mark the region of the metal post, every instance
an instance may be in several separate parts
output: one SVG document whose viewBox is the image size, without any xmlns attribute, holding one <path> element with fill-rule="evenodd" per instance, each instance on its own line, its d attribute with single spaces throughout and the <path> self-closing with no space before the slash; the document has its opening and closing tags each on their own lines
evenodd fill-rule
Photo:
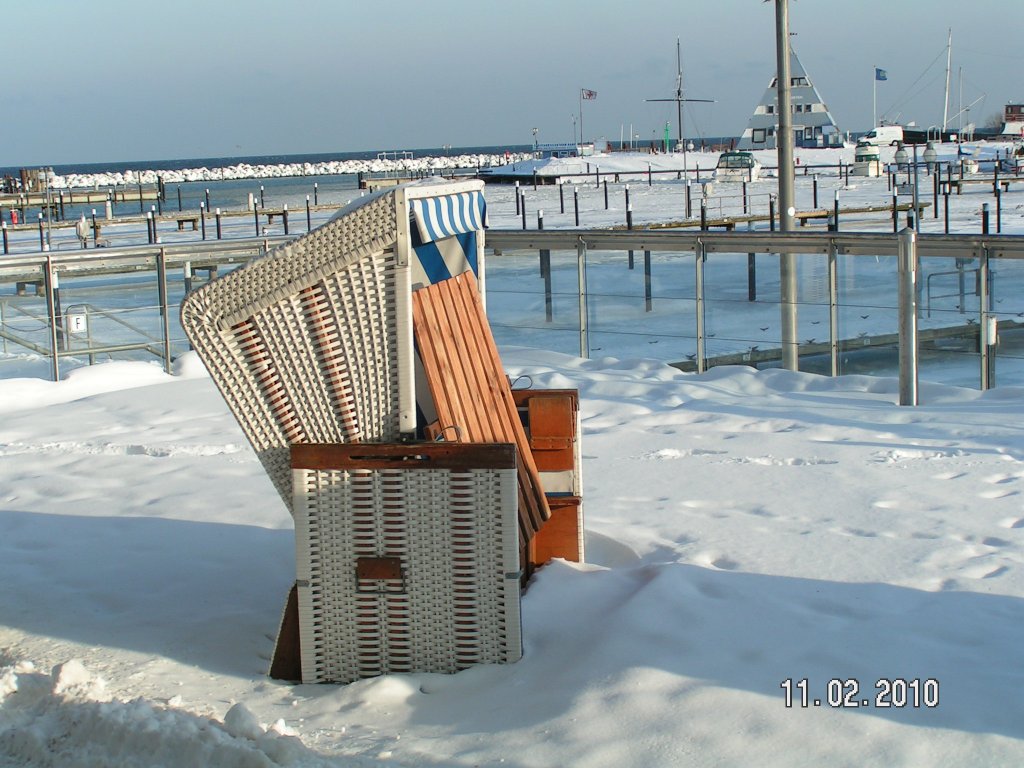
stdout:
<svg viewBox="0 0 1024 768">
<path fill-rule="evenodd" d="M 908 227 L 899 233 L 898 252 L 899 318 L 899 404 L 915 406 L 919 404 L 918 397 L 918 338 L 917 315 L 917 269 L 916 232 Z"/>
<path fill-rule="evenodd" d="M 996 201 L 996 232 L 1001 234 L 1001 189 L 997 188 L 995 193 Z"/>
<path fill-rule="evenodd" d="M 96 209 L 92 209 L 92 226 L 94 241 L 94 248 L 98 246 L 98 236 L 99 230 L 97 222 L 97 216 Z"/>
<path fill-rule="evenodd" d="M 545 301 L 545 316 L 546 322 L 552 322 L 553 318 L 552 287 L 552 282 L 550 253 L 550 249 L 540 249 L 539 253 L 540 261 L 540 273 L 544 281 Z M 543 214 L 543 210 L 538 210 L 538 230 L 544 230 Z"/>
<path fill-rule="evenodd" d="M 757 297 L 756 282 L 756 257 L 755 253 L 747 253 L 747 260 L 748 295 L 748 302 L 755 302 Z"/>
<path fill-rule="evenodd" d="M 309 195 L 306 195 L 306 208 L 307 228 L 307 232 L 311 230 L 311 217 L 310 200 Z"/>
<path fill-rule="evenodd" d="M 989 204 L 985 202 L 982 206 L 982 234 L 989 234 Z"/>
<path fill-rule="evenodd" d="M 260 206 L 261 208 L 265 208 L 264 190 L 264 186 L 262 184 L 260 187 Z"/>
<path fill-rule="evenodd" d="M 514 186 L 515 206 L 516 204 L 515 213 L 517 216 L 520 215 L 520 192 L 519 181 L 514 182 Z"/>
<path fill-rule="evenodd" d="M 193 273 L 191 261 L 185 261 L 183 267 L 183 278 L 184 292 L 186 296 L 192 291 L 192 283 Z"/>
<path fill-rule="evenodd" d="M 702 197 L 701 201 L 700 214 L 700 230 L 707 230 L 707 206 L 706 199 Z"/>
<path fill-rule="evenodd" d="M 829 245 L 828 256 L 828 284 L 829 298 L 830 356 L 831 376 L 836 377 L 840 374 L 839 326 L 838 271 L 838 252 L 836 244 L 833 240 Z"/>
<path fill-rule="evenodd" d="M 574 202 L 574 206 L 575 226 L 578 227 L 580 226 L 579 208 L 578 189 L 574 184 L 573 192 Z"/>
<path fill-rule="evenodd" d="M 215 211 L 216 233 L 216 239 L 218 240 L 222 239 L 222 224 L 221 211 L 219 207 Z"/>
<path fill-rule="evenodd" d="M 9 254 L 9 249 L 8 230 L 6 221 L 4 221 L 0 224 L 0 228 L 2 228 L 3 250 L 3 254 Z"/>
<path fill-rule="evenodd" d="M 913 187 L 914 228 L 916 233 L 920 233 L 920 211 L 918 189 L 919 189 L 918 180 L 919 175 L 918 171 L 917 144 L 913 144 L 913 160 L 914 164 Z"/>
<path fill-rule="evenodd" d="M 986 379 L 981 386 L 986 389 L 996 387 L 996 364 L 997 358 L 996 347 L 999 341 L 998 334 L 998 318 L 994 315 L 986 315 L 984 324 L 985 332 L 985 348 L 986 352 L 984 369 L 986 373 Z"/>
<path fill-rule="evenodd" d="M 559 191 L 560 213 L 563 214 L 565 213 L 564 195 L 564 183 L 558 183 Z"/>
<path fill-rule="evenodd" d="M 897 189 L 894 187 L 892 194 L 892 212 L 893 232 L 896 233 L 899 231 L 898 211 L 898 198 Z"/>
<path fill-rule="evenodd" d="M 631 204 L 627 206 L 626 213 L 626 225 L 628 230 L 633 230 L 633 212 Z"/>
<path fill-rule="evenodd" d="M 318 205 L 318 182 L 314 182 L 314 205 Z"/>
<path fill-rule="evenodd" d="M 817 210 L 818 204 L 818 177 L 815 173 L 812 178 L 813 198 L 813 203 L 812 207 Z"/>
<path fill-rule="evenodd" d="M 257 237 L 260 235 L 259 218 L 259 208 L 254 205 L 253 208 L 254 215 L 255 233 Z"/>
<path fill-rule="evenodd" d="M 204 203 L 200 201 L 200 214 L 201 224 L 202 240 L 206 240 L 206 228 L 205 215 L 206 211 Z"/>
<path fill-rule="evenodd" d="M 59 312 L 58 283 L 58 277 L 53 268 L 52 258 L 48 253 L 44 266 L 44 289 L 46 296 L 51 355 L 51 372 L 53 381 L 59 381 L 59 350 L 62 343 L 60 339 L 62 332 L 58 325 Z"/>
<path fill-rule="evenodd" d="M 948 235 L 949 233 L 949 192 L 948 187 L 943 191 L 944 207 L 944 233 Z"/>
<path fill-rule="evenodd" d="M 938 171 L 932 175 L 933 181 L 933 218 L 938 219 L 938 203 L 939 187 L 940 185 L 939 180 L 941 176 L 941 167 L 939 167 Z"/>
<path fill-rule="evenodd" d="M 608 183 L 606 178 L 603 183 L 604 189 L 604 204 L 605 210 L 609 210 L 609 202 Z"/>
<path fill-rule="evenodd" d="M 40 246 L 40 251 L 49 251 L 47 244 L 45 240 L 45 236 L 43 222 L 43 214 L 39 212 L 38 217 L 38 223 Z"/>
<path fill-rule="evenodd" d="M 147 243 L 152 244 L 154 240 L 153 237 L 153 220 L 151 212 L 147 212 L 146 216 L 147 234 Z"/>
<path fill-rule="evenodd" d="M 285 235 L 289 235 L 289 216 L 288 207 L 286 203 L 282 206 L 282 217 L 284 233 Z"/>
<path fill-rule="evenodd" d="M 990 313 L 989 279 L 990 275 L 989 264 L 989 253 L 987 247 L 980 252 L 978 273 L 979 289 L 979 317 L 980 387 L 983 391 L 995 386 L 994 374 L 995 354 L 994 345 L 996 341 L 998 328 L 996 315 Z M 990 323 L 996 327 L 989 328 Z"/>
<path fill-rule="evenodd" d="M 579 340 L 580 358 L 590 358 L 587 297 L 587 285 L 586 262 L 587 246 L 581 237 L 577 244 L 578 290 L 579 322 Z"/>
<path fill-rule="evenodd" d="M 140 209 L 140 213 L 144 212 L 143 190 L 142 187 L 142 171 L 137 171 L 138 179 L 138 192 Z"/>
<path fill-rule="evenodd" d="M 180 212 L 183 210 L 182 203 L 180 184 L 177 188 L 177 193 L 178 211 Z"/>
<path fill-rule="evenodd" d="M 742 211 L 745 216 L 748 212 L 748 197 L 747 182 L 743 180 L 742 185 Z"/>
<path fill-rule="evenodd" d="M 644 275 L 645 297 L 645 311 L 649 312 L 652 311 L 652 286 L 651 263 L 651 250 L 644 250 Z"/>
<path fill-rule="evenodd" d="M 775 196 L 770 194 L 769 197 L 769 228 L 771 232 L 776 231 L 776 227 Z"/>
<path fill-rule="evenodd" d="M 537 178 L 538 174 L 536 169 L 533 169 L 532 175 L 533 179 L 533 187 L 534 191 L 537 191 L 538 180 Z"/>
<path fill-rule="evenodd" d="M 795 201 L 794 186 L 794 159 L 792 117 L 790 51 L 788 15 L 788 0 L 776 0 L 776 31 L 777 87 L 779 120 L 777 130 L 780 219 L 780 231 L 789 232 L 794 230 Z M 798 370 L 797 307 L 797 272 L 795 255 L 791 253 L 780 253 L 780 303 L 783 367 L 789 370 Z"/>
<path fill-rule="evenodd" d="M 162 333 L 165 367 L 165 372 L 170 374 L 172 369 L 170 342 L 168 299 L 166 276 L 166 264 L 165 249 L 161 248 L 158 253 L 156 266 L 157 266 L 158 295 L 162 324 Z"/>
<path fill-rule="evenodd" d="M 685 206 L 686 218 L 690 219 L 692 215 L 691 184 L 687 181 L 685 185 Z"/>
<path fill-rule="evenodd" d="M 839 231 L 840 223 L 840 213 L 839 194 L 839 190 L 836 190 L 834 196 L 834 208 L 833 212 L 834 216 L 834 231 Z"/>
<path fill-rule="evenodd" d="M 698 238 L 695 247 L 695 298 L 696 352 L 695 358 L 697 373 L 704 373 L 706 369 L 705 324 L 704 285 L 704 264 L 706 257 L 704 242 Z"/>
<path fill-rule="evenodd" d="M 525 230 L 527 229 L 527 211 L 525 197 L 525 192 L 522 195 L 521 207 L 522 229 Z"/>
</svg>

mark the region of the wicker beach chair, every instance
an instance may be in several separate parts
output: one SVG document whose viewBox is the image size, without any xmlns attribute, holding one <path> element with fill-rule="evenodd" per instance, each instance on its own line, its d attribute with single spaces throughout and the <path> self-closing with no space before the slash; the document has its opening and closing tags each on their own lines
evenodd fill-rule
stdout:
<svg viewBox="0 0 1024 768">
<path fill-rule="evenodd" d="M 384 189 L 347 207 L 325 225 L 197 290 L 182 303 L 182 325 L 296 522 L 297 583 L 288 600 L 271 675 L 308 682 L 343 682 L 388 671 L 452 671 L 480 661 L 514 661 L 520 654 L 518 588 L 524 544 L 550 514 L 496 351 L 486 359 L 487 380 L 453 379 L 435 370 L 436 361 L 415 351 L 412 295 L 457 276 L 474 286 L 484 278 L 483 251 L 484 208 L 481 182 L 425 182 Z M 421 380 L 445 379 L 499 426 L 487 432 L 456 429 L 448 441 L 473 444 L 447 447 L 442 461 L 433 445 L 413 442 L 425 431 L 416 414 L 435 413 L 436 387 L 416 390 L 417 366 Z M 410 453 L 399 467 L 392 458 L 384 469 L 376 451 L 387 446 Z M 482 314 L 473 317 L 472 338 L 494 343 Z M 461 411 L 447 422 L 457 428 L 477 411 Z M 482 460 L 500 444 L 504 463 Z"/>
</svg>

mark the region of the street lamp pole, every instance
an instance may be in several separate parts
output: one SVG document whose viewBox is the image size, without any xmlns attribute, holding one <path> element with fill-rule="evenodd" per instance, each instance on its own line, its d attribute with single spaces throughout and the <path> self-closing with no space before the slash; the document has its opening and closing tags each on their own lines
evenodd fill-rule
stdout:
<svg viewBox="0 0 1024 768">
<path fill-rule="evenodd" d="M 918 170 L 917 145 L 916 142 L 913 146 L 914 175 L 913 188 L 914 224 L 915 232 L 920 233 L 920 211 L 918 195 Z"/>
<path fill-rule="evenodd" d="M 777 99 L 779 116 L 777 142 L 779 186 L 780 232 L 793 232 L 795 222 L 794 171 L 794 156 L 791 105 L 788 7 L 788 0 L 775 0 L 776 8 Z M 791 253 L 780 253 L 780 273 L 781 337 L 784 369 L 798 371 L 797 310 L 797 275 L 795 255 Z"/>
</svg>

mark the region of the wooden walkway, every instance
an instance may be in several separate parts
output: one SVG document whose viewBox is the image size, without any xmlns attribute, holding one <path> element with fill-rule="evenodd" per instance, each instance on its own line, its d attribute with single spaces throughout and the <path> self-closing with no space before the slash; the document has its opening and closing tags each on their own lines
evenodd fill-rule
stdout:
<svg viewBox="0 0 1024 768">
<path fill-rule="evenodd" d="M 200 211 L 194 209 L 179 211 L 165 211 L 156 215 L 157 224 L 176 224 L 178 232 L 188 229 L 198 231 L 200 227 Z M 104 227 L 127 224 L 145 225 L 148 217 L 143 214 L 117 216 L 111 219 L 98 216 L 96 222 L 101 231 Z M 275 219 L 281 220 L 284 208 L 258 208 L 260 220 L 265 219 L 268 226 L 274 224 Z M 256 217 L 252 210 L 233 210 L 221 210 L 221 220 L 244 218 L 254 222 Z M 300 208 L 289 209 L 289 221 L 296 223 L 304 232 L 305 224 L 305 205 Z M 7 226 L 8 231 L 38 230 L 39 224 L 38 219 Z M 59 221 L 51 220 L 48 225 L 51 229 L 74 228 L 78 219 L 64 219 Z M 314 213 L 339 210 L 340 205 L 336 203 L 310 206 L 310 211 Z M 216 214 L 208 211 L 205 215 L 207 229 L 214 231 L 216 224 Z M 91 241 L 92 237 L 92 218 L 87 218 Z"/>
<path fill-rule="evenodd" d="M 761 222 L 768 222 L 772 217 L 768 214 L 742 214 L 735 216 L 728 216 L 705 220 L 704 224 L 707 229 L 722 228 L 730 231 L 735 230 L 738 224 Z M 803 227 L 810 221 L 827 221 L 834 213 L 834 208 L 797 211 L 793 216 Z M 701 228 L 701 222 L 698 218 L 663 222 L 643 223 L 641 228 L 649 229 Z M 893 205 L 868 206 L 847 207 L 840 209 L 840 220 L 843 215 L 880 213 L 893 214 Z M 903 203 L 896 206 L 897 213 L 913 210 L 913 203 Z M 931 203 L 918 201 L 919 216 L 929 207 Z M 627 229 L 626 225 L 615 225 L 610 229 L 619 230 Z"/>
<path fill-rule="evenodd" d="M 136 187 L 122 188 L 72 189 L 50 190 L 49 196 L 44 192 L 34 191 L 23 193 L 0 193 L 0 208 L 33 208 L 47 205 L 48 198 L 51 206 L 57 206 L 62 201 L 64 205 L 103 204 L 109 199 L 117 203 L 140 201 L 140 190 Z M 159 191 L 156 185 L 143 185 L 141 192 L 141 200 L 156 200 L 159 196 Z"/>
</svg>

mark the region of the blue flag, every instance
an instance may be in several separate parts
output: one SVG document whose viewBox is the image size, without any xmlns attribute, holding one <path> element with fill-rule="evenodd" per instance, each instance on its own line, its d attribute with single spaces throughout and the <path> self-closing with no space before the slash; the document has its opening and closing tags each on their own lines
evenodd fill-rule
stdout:
<svg viewBox="0 0 1024 768">
<path fill-rule="evenodd" d="M 887 80 L 887 75 L 886 70 L 875 67 L 875 80 L 879 81 L 883 81 Z"/>
</svg>

